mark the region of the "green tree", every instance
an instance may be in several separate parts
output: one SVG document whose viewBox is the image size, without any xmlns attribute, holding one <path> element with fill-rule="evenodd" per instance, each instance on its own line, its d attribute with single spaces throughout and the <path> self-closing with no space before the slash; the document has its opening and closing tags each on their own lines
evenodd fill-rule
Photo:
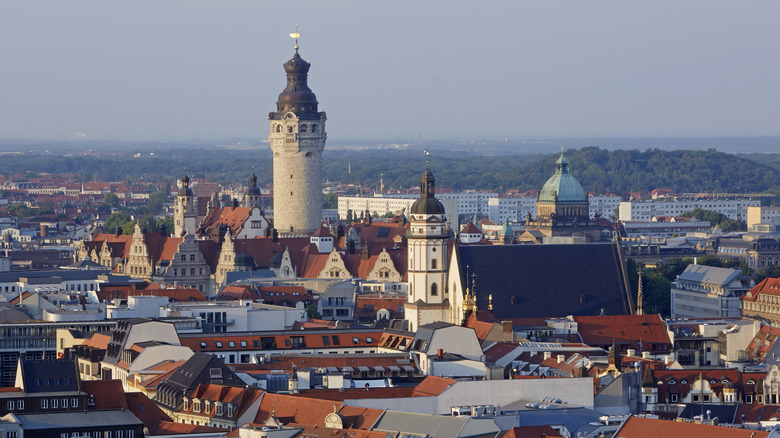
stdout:
<svg viewBox="0 0 780 438">
<path fill-rule="evenodd" d="M 4 211 L 7 214 L 13 215 L 19 218 L 23 218 L 28 217 L 33 215 L 33 210 L 24 203 L 15 203 L 17 204 L 12 204 L 5 208 Z"/>
<path fill-rule="evenodd" d="M 313 303 L 306 308 L 307 316 L 308 319 L 322 319 L 322 315 L 318 312 L 317 305 Z"/>
<path fill-rule="evenodd" d="M 102 204 L 106 205 L 112 208 L 118 208 L 120 204 L 120 202 L 118 196 L 112 193 L 106 193 L 103 200 Z"/>
<path fill-rule="evenodd" d="M 166 230 L 166 235 L 171 235 L 174 231 L 174 221 L 172 215 L 168 215 L 157 219 L 157 230 L 161 230 L 163 225 L 165 226 Z"/>
<path fill-rule="evenodd" d="M 166 203 L 169 201 L 169 197 L 168 193 L 161 191 L 157 191 L 150 194 L 147 204 L 148 209 L 150 214 L 156 215 L 162 212 Z"/>
<path fill-rule="evenodd" d="M 338 195 L 335 193 L 329 193 L 323 196 L 323 209 L 337 209 L 338 207 Z"/>
<path fill-rule="evenodd" d="M 136 221 L 132 219 L 129 213 L 125 211 L 120 211 L 122 212 L 113 213 L 106 219 L 104 227 L 107 232 L 111 233 L 118 228 L 122 230 L 123 234 L 127 234 L 129 235 L 133 234 Z"/>
</svg>

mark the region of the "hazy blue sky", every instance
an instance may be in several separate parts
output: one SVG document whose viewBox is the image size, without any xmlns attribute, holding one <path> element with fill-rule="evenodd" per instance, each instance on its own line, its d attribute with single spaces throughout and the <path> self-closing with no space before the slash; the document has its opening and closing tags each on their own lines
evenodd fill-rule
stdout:
<svg viewBox="0 0 780 438">
<path fill-rule="evenodd" d="M 293 54 L 293 42 L 288 35 L 299 23 L 301 55 L 312 64 L 308 81 L 328 116 L 328 137 L 341 139 L 557 137 L 580 136 L 663 136 L 780 135 L 779 1 L 550 1 L 297 1 L 97 0 L 7 0 L 0 3 L 0 138 L 55 139 L 77 131 L 99 139 L 188 139 L 267 138 L 267 117 L 286 81 L 281 64 Z"/>
</svg>

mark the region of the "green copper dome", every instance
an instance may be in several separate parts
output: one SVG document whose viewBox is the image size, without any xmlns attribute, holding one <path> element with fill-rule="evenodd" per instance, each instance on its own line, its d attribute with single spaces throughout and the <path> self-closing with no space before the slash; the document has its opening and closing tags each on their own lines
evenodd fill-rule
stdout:
<svg viewBox="0 0 780 438">
<path fill-rule="evenodd" d="M 584 203 L 588 201 L 585 192 L 579 182 L 569 173 L 568 166 L 568 161 L 563 155 L 563 150 L 560 157 L 557 161 L 555 174 L 546 182 L 538 198 L 539 202 L 560 203 Z"/>
</svg>

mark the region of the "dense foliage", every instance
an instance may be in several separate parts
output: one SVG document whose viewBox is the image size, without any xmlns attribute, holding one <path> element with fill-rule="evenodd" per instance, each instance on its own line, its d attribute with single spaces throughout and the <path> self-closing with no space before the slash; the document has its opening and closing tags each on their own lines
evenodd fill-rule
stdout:
<svg viewBox="0 0 780 438">
<path fill-rule="evenodd" d="M 670 188 L 679 193 L 694 192 L 780 192 L 780 169 L 765 164 L 752 155 L 749 159 L 713 150 L 702 151 L 626 150 L 610 151 L 595 147 L 566 151 L 572 173 L 587 190 L 599 193 L 612 192 L 647 191 L 657 188 Z M 418 150 L 377 149 L 373 150 L 326 150 L 323 159 L 324 176 L 327 180 L 378 188 L 381 177 L 385 188 L 407 188 L 417 186 L 427 158 L 440 186 L 454 189 L 517 190 L 540 189 L 553 172 L 559 154 L 483 156 L 462 152 L 451 154 L 435 151 L 428 157 Z M 105 156 L 9 155 L 0 162 L 0 174 L 8 176 L 24 170 L 33 175 L 37 173 L 74 173 L 82 180 L 100 179 L 105 181 L 128 180 L 166 181 L 172 183 L 185 172 L 189 174 L 225 184 L 246 182 L 253 165 L 260 185 L 268 185 L 272 180 L 272 158 L 269 150 L 238 151 L 218 149 L 160 151 L 137 158 Z"/>
</svg>

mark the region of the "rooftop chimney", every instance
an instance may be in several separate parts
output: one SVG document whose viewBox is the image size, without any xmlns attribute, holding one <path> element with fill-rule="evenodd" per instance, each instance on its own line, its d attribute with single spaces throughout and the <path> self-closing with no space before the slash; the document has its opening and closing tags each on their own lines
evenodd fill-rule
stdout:
<svg viewBox="0 0 780 438">
<path fill-rule="evenodd" d="M 627 349 L 626 355 L 629 357 L 634 357 L 635 355 L 635 349 Z"/>
<path fill-rule="evenodd" d="M 437 354 L 438 359 L 441 360 L 443 359 L 443 349 L 438 349 Z"/>
<path fill-rule="evenodd" d="M 563 363 L 565 360 L 565 355 L 561 354 L 559 354 L 558 356 L 557 354 L 557 359 L 558 363 Z"/>
<path fill-rule="evenodd" d="M 544 360 L 552 358 L 551 357 L 551 352 L 549 351 L 545 351 L 543 356 Z"/>
<path fill-rule="evenodd" d="M 514 333 L 513 332 L 513 325 L 512 321 L 502 321 L 501 323 L 502 325 L 503 333 L 508 334 Z"/>
</svg>

